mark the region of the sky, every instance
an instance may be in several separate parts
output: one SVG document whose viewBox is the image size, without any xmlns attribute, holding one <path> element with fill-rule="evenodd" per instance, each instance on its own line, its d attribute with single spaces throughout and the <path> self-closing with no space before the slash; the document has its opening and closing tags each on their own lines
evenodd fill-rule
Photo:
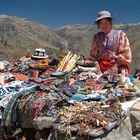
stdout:
<svg viewBox="0 0 140 140">
<path fill-rule="evenodd" d="M 29 18 L 35 21 L 53 28 L 61 27 L 66 25 L 70 25 L 79 24 L 89 25 L 93 24 L 96 18 L 97 13 L 100 11 L 105 10 L 109 11 L 113 14 L 115 15 L 114 24 L 123 23 L 136 23 L 140 22 L 140 0 L 0 0 L 0 15 L 3 14 L 11 16 L 15 16 L 23 18 Z"/>
</svg>

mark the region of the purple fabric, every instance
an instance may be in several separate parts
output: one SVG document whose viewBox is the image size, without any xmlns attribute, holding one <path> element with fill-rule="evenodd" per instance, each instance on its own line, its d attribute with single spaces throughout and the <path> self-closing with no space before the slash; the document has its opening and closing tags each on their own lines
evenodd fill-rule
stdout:
<svg viewBox="0 0 140 140">
<path fill-rule="evenodd" d="M 77 88 L 75 88 L 66 84 L 63 83 L 59 85 L 60 88 L 64 90 L 69 91 L 72 93 L 76 93 L 77 92 Z"/>
</svg>

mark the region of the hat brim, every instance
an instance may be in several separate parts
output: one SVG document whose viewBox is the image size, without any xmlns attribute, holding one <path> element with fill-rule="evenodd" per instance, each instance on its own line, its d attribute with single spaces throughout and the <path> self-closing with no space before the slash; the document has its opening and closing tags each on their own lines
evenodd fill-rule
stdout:
<svg viewBox="0 0 140 140">
<path fill-rule="evenodd" d="M 32 55 L 32 58 L 44 59 L 49 57 L 47 56 L 49 55 L 41 56 Z"/>
<path fill-rule="evenodd" d="M 96 19 L 95 22 L 97 25 L 98 21 L 100 21 L 102 19 L 109 18 L 114 19 L 116 17 L 113 15 L 109 16 L 103 16 Z"/>
</svg>

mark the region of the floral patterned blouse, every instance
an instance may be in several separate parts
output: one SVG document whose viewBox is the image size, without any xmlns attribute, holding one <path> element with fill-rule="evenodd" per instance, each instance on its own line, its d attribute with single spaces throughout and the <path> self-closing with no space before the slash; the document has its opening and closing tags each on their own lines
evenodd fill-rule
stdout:
<svg viewBox="0 0 140 140">
<path fill-rule="evenodd" d="M 109 33 L 106 34 L 102 32 L 98 32 L 98 33 L 94 35 L 93 39 L 92 46 L 90 53 L 90 55 L 93 59 L 98 61 L 102 60 L 111 61 L 114 59 L 113 54 L 116 55 L 122 54 L 124 60 L 127 60 L 128 63 L 130 63 L 132 58 L 130 45 L 129 42 L 129 41 L 125 33 L 121 30 L 116 30 L 112 29 Z M 118 65 L 120 65 L 124 62 L 123 61 L 117 60 L 115 60 Z"/>
</svg>

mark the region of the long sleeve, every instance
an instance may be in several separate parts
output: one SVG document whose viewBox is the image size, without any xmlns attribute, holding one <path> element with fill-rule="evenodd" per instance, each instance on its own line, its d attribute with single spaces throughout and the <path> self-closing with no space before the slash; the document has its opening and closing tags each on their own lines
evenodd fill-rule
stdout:
<svg viewBox="0 0 140 140">
<path fill-rule="evenodd" d="M 118 58 L 122 60 L 123 63 L 130 63 L 132 60 L 132 55 L 130 46 L 129 41 L 127 37 L 126 33 L 123 32 L 121 38 L 120 36 L 120 40 L 118 50 L 119 57 Z"/>
<path fill-rule="evenodd" d="M 92 46 L 90 51 L 90 55 L 92 59 L 92 60 L 96 60 L 98 57 L 99 49 L 95 40 L 95 36 L 94 35 L 92 42 Z"/>
</svg>

